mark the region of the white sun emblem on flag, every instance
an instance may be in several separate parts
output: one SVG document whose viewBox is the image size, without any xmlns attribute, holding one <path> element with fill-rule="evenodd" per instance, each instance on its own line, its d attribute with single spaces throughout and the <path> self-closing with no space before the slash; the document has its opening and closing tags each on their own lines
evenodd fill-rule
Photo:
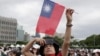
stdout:
<svg viewBox="0 0 100 56">
<path fill-rule="evenodd" d="M 44 6 L 44 11 L 46 12 L 50 12 L 51 8 L 50 5 L 49 6 L 48 4 Z"/>
</svg>

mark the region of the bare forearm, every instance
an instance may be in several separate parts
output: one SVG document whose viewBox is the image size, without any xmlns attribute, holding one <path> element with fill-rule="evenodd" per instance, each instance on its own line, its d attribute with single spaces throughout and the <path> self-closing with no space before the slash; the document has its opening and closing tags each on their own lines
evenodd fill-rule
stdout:
<svg viewBox="0 0 100 56">
<path fill-rule="evenodd" d="M 71 27 L 67 27 L 65 34 L 64 41 L 66 43 L 70 43 L 71 31 Z"/>
<path fill-rule="evenodd" d="M 67 55 L 68 50 L 70 43 L 71 31 L 71 27 L 67 27 L 64 38 L 64 40 L 62 48 L 62 55 L 65 56 Z"/>
<path fill-rule="evenodd" d="M 69 44 L 70 42 L 71 34 L 72 22 L 67 22 L 66 27 L 65 35 L 64 38 L 64 42 L 65 44 Z"/>
<path fill-rule="evenodd" d="M 23 53 L 29 51 L 33 44 L 34 44 L 35 40 L 36 39 L 34 39 L 30 41 L 25 47 L 22 51 Z"/>
</svg>

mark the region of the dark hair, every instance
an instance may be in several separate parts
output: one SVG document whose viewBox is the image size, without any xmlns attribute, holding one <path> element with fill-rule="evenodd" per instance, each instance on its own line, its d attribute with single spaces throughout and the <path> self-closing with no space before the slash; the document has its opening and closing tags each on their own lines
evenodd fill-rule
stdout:
<svg viewBox="0 0 100 56">
<path fill-rule="evenodd" d="M 100 52 L 96 52 L 99 56 L 100 56 Z M 92 56 L 95 56 L 95 53 L 92 53 Z"/>
<path fill-rule="evenodd" d="M 57 41 L 54 40 L 53 37 L 51 37 L 47 36 L 43 38 L 46 40 L 46 44 L 49 45 L 49 44 L 53 45 L 56 53 L 54 54 L 57 56 L 57 55 L 59 52 L 59 46 L 57 42 Z M 40 55 L 44 56 L 44 51 L 45 45 L 43 46 L 41 46 L 39 50 Z"/>
<path fill-rule="evenodd" d="M 5 46 L 3 50 L 6 51 L 7 50 L 7 46 L 6 48 Z"/>
<path fill-rule="evenodd" d="M 11 52 L 17 56 L 20 56 L 21 54 L 21 52 L 17 52 L 17 50 L 11 50 L 13 51 L 9 51 Z"/>
</svg>

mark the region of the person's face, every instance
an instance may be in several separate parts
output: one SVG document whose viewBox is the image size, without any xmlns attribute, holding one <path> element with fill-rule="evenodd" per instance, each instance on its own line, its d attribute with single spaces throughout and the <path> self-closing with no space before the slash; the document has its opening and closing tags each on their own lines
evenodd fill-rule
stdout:
<svg viewBox="0 0 100 56">
<path fill-rule="evenodd" d="M 73 54 L 74 54 L 74 50 L 70 50 L 70 53 Z"/>
<path fill-rule="evenodd" d="M 53 45 L 46 45 L 44 48 L 44 54 L 47 55 L 51 54 L 55 54 L 55 50 Z"/>
<path fill-rule="evenodd" d="M 99 54 L 97 53 L 95 53 L 95 56 L 99 56 Z"/>
<path fill-rule="evenodd" d="M 7 55 L 10 56 L 15 56 L 15 54 L 11 52 Z"/>
</svg>

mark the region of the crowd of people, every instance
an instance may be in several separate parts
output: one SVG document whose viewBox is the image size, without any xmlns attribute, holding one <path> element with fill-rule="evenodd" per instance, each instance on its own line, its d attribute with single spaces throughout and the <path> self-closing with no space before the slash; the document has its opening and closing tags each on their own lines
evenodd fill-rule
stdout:
<svg viewBox="0 0 100 56">
<path fill-rule="evenodd" d="M 21 51 L 25 46 L 16 46 L 12 45 L 14 46 L 10 45 L 12 46 L 0 46 L 0 56 L 24 56 Z M 30 52 L 31 52 L 35 54 L 39 54 L 37 52 L 37 48 L 39 48 L 41 46 L 34 44 L 32 48 L 30 48 Z"/>
<path fill-rule="evenodd" d="M 82 49 L 69 49 L 71 34 L 71 29 L 73 25 L 72 24 L 72 15 L 74 12 L 74 10 L 72 9 L 67 9 L 66 12 L 65 16 L 66 14 L 66 21 L 67 21 L 65 33 L 63 43 L 60 49 L 60 46 L 59 48 L 58 42 L 54 40 L 52 36 L 47 36 L 44 38 L 35 38 L 32 40 L 28 42 L 28 44 L 24 45 L 26 46 L 22 48 L 20 47 L 15 48 L 17 47 L 14 48 L 13 46 L 13 48 L 9 47 L 5 47 L 1 48 L 0 46 L 0 56 L 100 56 L 100 49 L 97 51 L 93 51 L 85 49 L 84 50 Z M 35 45 L 35 48 L 33 44 L 37 44 L 39 45 Z"/>
<path fill-rule="evenodd" d="M 68 55 L 65 56 L 100 56 L 100 49 L 68 49 Z M 7 46 L 5 47 L 0 47 L 0 56 L 26 56 L 20 51 L 25 47 L 15 47 Z M 41 56 L 39 52 L 39 50 L 40 46 L 38 44 L 34 44 L 32 47 L 31 49 L 30 47 L 30 51 L 33 55 L 34 53 L 34 56 Z M 60 53 L 60 50 L 59 51 Z"/>
<path fill-rule="evenodd" d="M 0 47 L 0 56 L 21 56 L 22 53 L 21 52 L 22 48 L 20 47 L 14 47 L 6 46 L 4 47 Z"/>
</svg>

